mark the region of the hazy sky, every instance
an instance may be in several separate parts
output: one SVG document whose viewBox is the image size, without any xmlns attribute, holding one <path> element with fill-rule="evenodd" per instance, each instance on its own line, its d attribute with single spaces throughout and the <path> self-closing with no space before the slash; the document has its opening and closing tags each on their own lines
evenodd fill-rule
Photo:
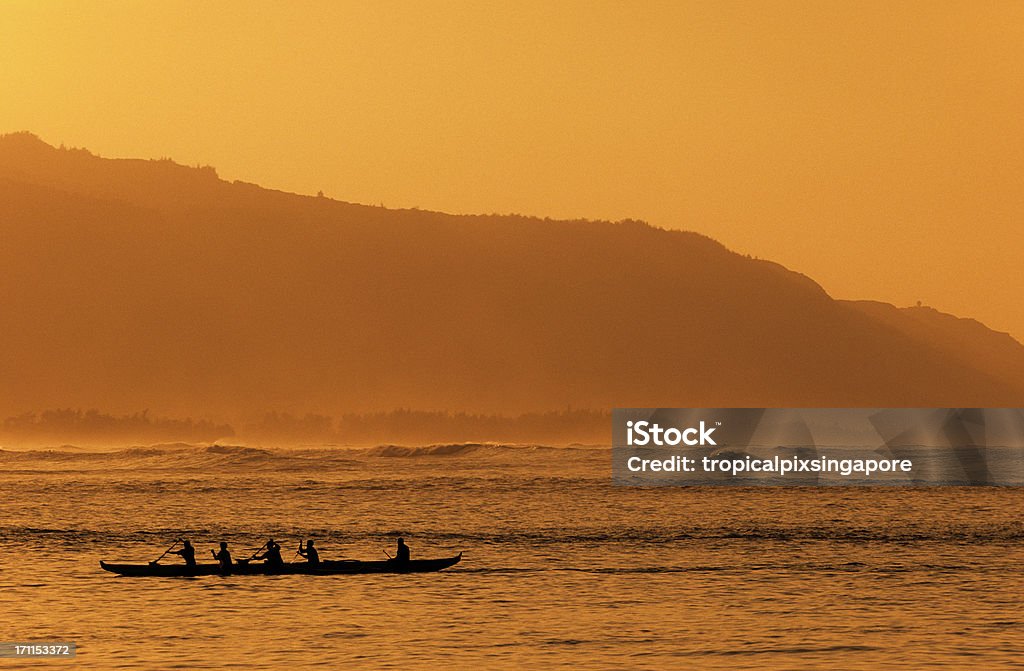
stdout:
<svg viewBox="0 0 1024 671">
<path fill-rule="evenodd" d="M 216 166 L 222 177 L 350 201 L 456 212 L 515 212 L 562 218 L 642 218 L 654 224 L 701 231 L 744 253 L 775 260 L 817 279 L 833 296 L 931 305 L 1024 337 L 1020 260 L 1024 239 L 1024 2 L 567 2 L 102 2 L 7 0 L 0 5 L 0 131 L 32 130 L 51 143 L 86 147 L 104 156 L 161 157 Z"/>
</svg>

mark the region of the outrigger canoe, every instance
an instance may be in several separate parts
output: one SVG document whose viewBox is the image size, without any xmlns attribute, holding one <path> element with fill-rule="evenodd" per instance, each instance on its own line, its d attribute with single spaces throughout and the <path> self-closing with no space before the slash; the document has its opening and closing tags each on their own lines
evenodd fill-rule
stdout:
<svg viewBox="0 0 1024 671">
<path fill-rule="evenodd" d="M 350 560 L 324 561 L 314 565 L 306 562 L 293 562 L 274 567 L 264 563 L 237 563 L 231 566 L 230 575 L 274 575 L 287 574 L 320 575 L 406 573 L 436 572 L 460 563 L 462 552 L 453 557 L 433 559 L 418 559 L 401 562 L 393 560 L 369 561 Z M 122 564 L 100 561 L 100 566 L 104 570 L 124 576 L 141 577 L 147 576 L 164 577 L 186 577 L 224 574 L 217 563 L 201 563 L 191 567 L 183 564 Z"/>
</svg>

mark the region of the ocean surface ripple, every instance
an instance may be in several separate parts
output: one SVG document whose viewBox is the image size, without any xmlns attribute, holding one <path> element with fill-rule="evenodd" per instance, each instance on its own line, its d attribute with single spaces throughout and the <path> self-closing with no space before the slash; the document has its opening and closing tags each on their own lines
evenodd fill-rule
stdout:
<svg viewBox="0 0 1024 671">
<path fill-rule="evenodd" d="M 612 486 L 607 448 L 476 444 L 278 449 L 242 446 L 176 444 L 106 451 L 96 449 L 0 450 L 0 537 L 7 554 L 0 567 L 0 604 L 8 640 L 73 640 L 79 645 L 75 668 L 396 668 L 753 669 L 757 668 L 850 669 L 883 667 L 1013 668 L 1024 655 L 1024 519 L 1024 489 L 987 487 L 883 488 L 630 488 Z M 324 558 L 381 559 L 401 534 L 419 558 L 465 552 L 463 563 L 440 574 L 367 576 L 271 576 L 152 579 L 121 578 L 99 570 L 98 560 L 149 562 L 180 536 L 192 539 L 202 559 L 222 539 L 244 557 L 273 535 L 291 556 L 300 539 L 315 538 Z"/>
</svg>

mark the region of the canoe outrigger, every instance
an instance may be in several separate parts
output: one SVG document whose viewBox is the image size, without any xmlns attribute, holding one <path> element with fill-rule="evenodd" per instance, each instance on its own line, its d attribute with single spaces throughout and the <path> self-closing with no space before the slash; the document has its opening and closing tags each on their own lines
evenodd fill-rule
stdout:
<svg viewBox="0 0 1024 671">
<path fill-rule="evenodd" d="M 262 563 L 235 563 L 230 568 L 229 575 L 269 575 L 292 574 L 315 575 L 337 575 L 436 572 L 460 563 L 462 552 L 455 556 L 435 559 L 417 559 L 405 561 L 388 560 L 374 561 L 344 560 L 322 561 L 317 564 L 302 562 L 285 563 L 279 567 Z M 188 577 L 223 574 L 220 565 L 215 563 L 203 563 L 192 566 L 178 564 L 168 565 L 155 563 L 143 564 L 122 564 L 99 561 L 102 569 L 124 576 Z"/>
</svg>

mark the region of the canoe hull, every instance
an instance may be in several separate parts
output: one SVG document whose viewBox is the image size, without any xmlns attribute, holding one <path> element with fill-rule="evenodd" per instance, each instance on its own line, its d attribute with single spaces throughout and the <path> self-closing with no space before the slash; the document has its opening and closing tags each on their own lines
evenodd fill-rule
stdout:
<svg viewBox="0 0 1024 671">
<path fill-rule="evenodd" d="M 314 566 L 305 562 L 286 563 L 282 566 L 272 567 L 263 563 L 235 563 L 228 575 L 350 575 L 436 572 L 460 563 L 462 552 L 453 557 L 434 559 L 422 559 L 400 562 L 393 560 L 371 561 L 324 561 Z M 181 564 L 121 564 L 101 561 L 100 566 L 104 570 L 124 576 L 141 577 L 191 577 L 223 574 L 218 564 L 202 563 L 192 567 Z"/>
</svg>

